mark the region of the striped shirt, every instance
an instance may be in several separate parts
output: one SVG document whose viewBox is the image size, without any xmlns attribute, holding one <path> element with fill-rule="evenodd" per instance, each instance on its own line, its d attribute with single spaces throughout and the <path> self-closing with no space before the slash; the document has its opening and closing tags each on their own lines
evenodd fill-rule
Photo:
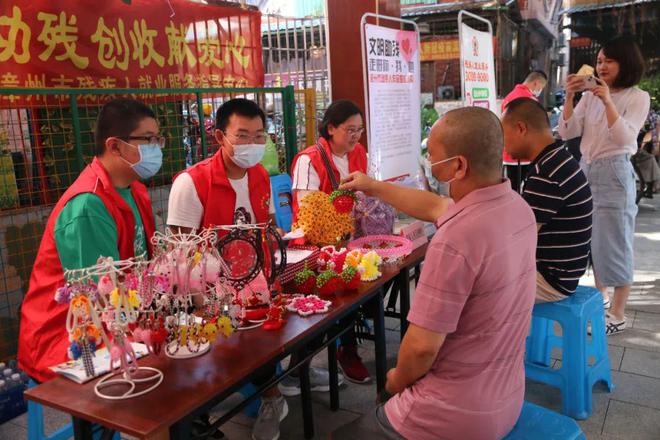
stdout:
<svg viewBox="0 0 660 440">
<path fill-rule="evenodd" d="M 560 141 L 546 147 L 531 164 L 527 177 L 524 183 L 523 197 L 533 210 L 537 224 L 541 225 L 538 235 L 536 258 L 538 271 L 552 287 L 562 294 L 569 295 L 575 291 L 579 280 L 586 270 L 589 259 L 593 208 L 591 191 L 586 178 L 578 163 Z"/>
</svg>

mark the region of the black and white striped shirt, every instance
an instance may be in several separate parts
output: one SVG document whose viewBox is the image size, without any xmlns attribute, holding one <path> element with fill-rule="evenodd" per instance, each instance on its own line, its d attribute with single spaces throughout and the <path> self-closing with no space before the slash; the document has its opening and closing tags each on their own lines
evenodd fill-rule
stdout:
<svg viewBox="0 0 660 440">
<path fill-rule="evenodd" d="M 531 164 L 527 177 L 524 183 L 523 197 L 533 210 L 537 222 L 541 227 L 538 234 L 538 241 L 536 254 L 538 271 L 550 285 L 562 294 L 569 295 L 575 291 L 579 280 L 586 270 L 589 258 L 593 208 L 591 191 L 587 180 L 578 163 L 560 141 L 546 147 Z"/>
</svg>

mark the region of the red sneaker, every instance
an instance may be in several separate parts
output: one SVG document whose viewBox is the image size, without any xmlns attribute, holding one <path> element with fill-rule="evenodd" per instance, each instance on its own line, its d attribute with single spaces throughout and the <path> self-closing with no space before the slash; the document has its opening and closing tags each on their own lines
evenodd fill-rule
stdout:
<svg viewBox="0 0 660 440">
<path fill-rule="evenodd" d="M 362 384 L 370 382 L 371 378 L 368 371 L 357 352 L 357 347 L 348 347 L 340 346 L 337 355 L 337 359 L 346 379 L 352 382 Z"/>
</svg>

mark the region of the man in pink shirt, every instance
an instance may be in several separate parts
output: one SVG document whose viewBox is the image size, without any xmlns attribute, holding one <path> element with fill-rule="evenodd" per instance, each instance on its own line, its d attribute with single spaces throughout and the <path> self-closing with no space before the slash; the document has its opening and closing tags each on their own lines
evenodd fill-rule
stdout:
<svg viewBox="0 0 660 440">
<path fill-rule="evenodd" d="M 530 98 L 538 101 L 538 97 L 541 93 L 547 84 L 547 76 L 543 71 L 535 70 L 528 74 L 522 84 L 517 84 L 514 88 L 502 101 L 500 114 L 504 114 L 505 107 L 512 101 L 519 98 Z M 510 180 L 513 188 L 516 192 L 520 192 L 520 184 L 525 177 L 531 160 L 522 160 L 514 159 L 504 148 L 502 156 L 506 175 Z"/>
<path fill-rule="evenodd" d="M 332 433 L 335 439 L 387 438 L 484 440 L 501 438 L 513 428 L 520 413 L 524 396 L 524 346 L 535 296 L 537 227 L 534 215 L 522 198 L 512 190 L 508 181 L 501 179 L 502 129 L 498 118 L 488 110 L 470 106 L 449 112 L 433 126 L 429 140 L 430 166 L 434 177 L 449 184 L 449 194 L 453 202 L 429 192 L 415 190 L 375 181 L 359 173 L 351 174 L 342 188 L 360 190 L 380 198 L 412 216 L 436 223 L 438 230 L 430 244 L 408 318 L 410 325 L 401 344 L 396 367 L 388 372 L 386 390 L 392 397 L 373 411 Z"/>
</svg>

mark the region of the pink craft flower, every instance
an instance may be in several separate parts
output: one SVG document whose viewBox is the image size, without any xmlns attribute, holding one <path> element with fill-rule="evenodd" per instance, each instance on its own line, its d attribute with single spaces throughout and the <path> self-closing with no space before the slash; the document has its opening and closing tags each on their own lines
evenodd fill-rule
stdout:
<svg viewBox="0 0 660 440">
<path fill-rule="evenodd" d="M 332 302 L 324 300 L 315 295 L 310 295 L 305 297 L 296 298 L 291 301 L 287 307 L 288 311 L 296 312 L 303 316 L 307 316 L 316 313 L 326 313 Z"/>
</svg>

